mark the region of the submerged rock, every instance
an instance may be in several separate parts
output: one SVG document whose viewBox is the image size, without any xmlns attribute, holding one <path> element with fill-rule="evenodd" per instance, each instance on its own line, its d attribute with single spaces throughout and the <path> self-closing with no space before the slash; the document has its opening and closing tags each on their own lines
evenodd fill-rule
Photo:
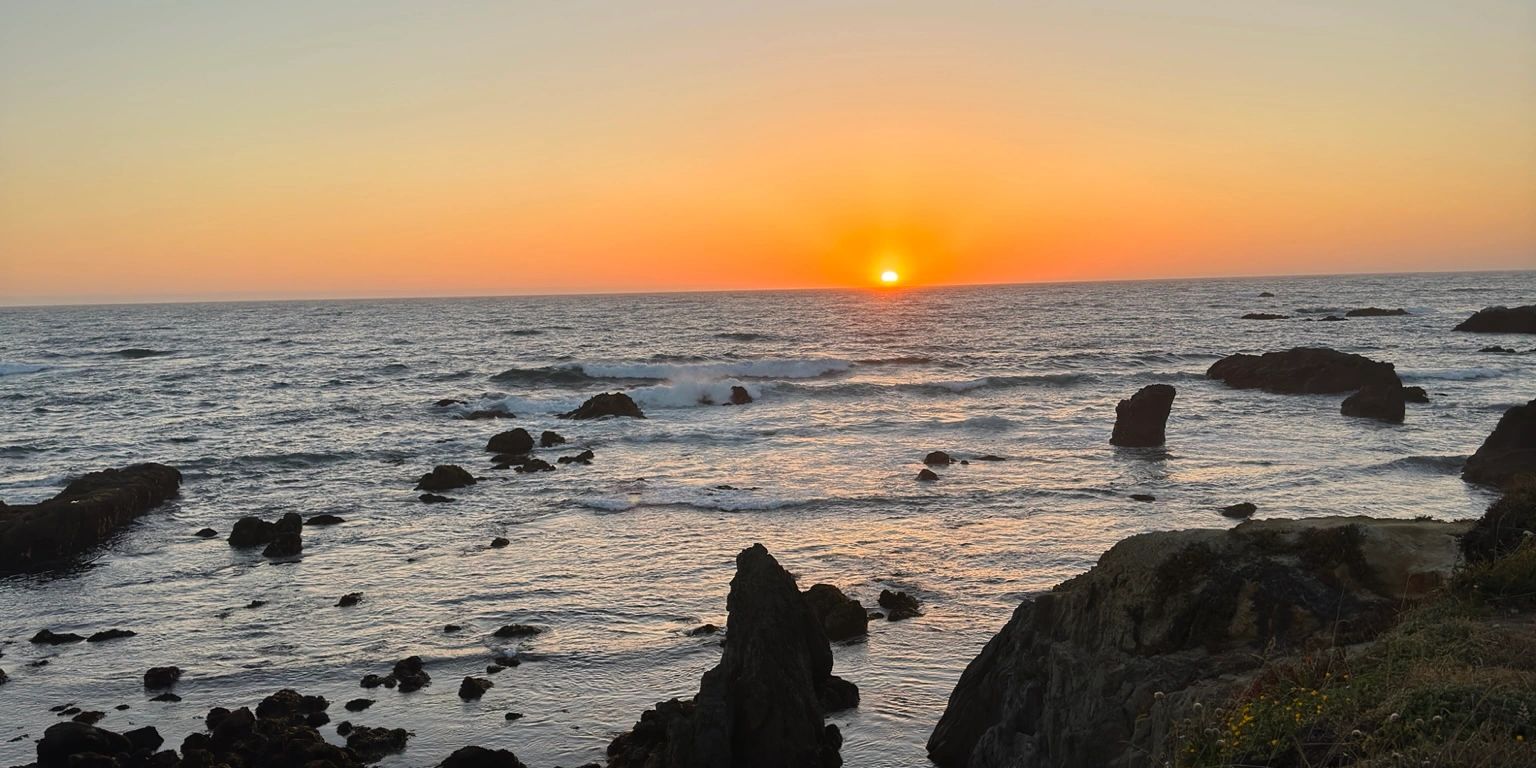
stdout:
<svg viewBox="0 0 1536 768">
<path fill-rule="evenodd" d="M 421 476 L 414 489 L 434 492 L 453 489 L 475 484 L 476 480 L 468 471 L 456 465 L 437 465 L 432 471 Z"/>
<path fill-rule="evenodd" d="M 483 678 L 465 676 L 457 693 L 462 700 L 479 700 L 487 690 L 494 686 L 493 681 Z"/>
<path fill-rule="evenodd" d="M 815 584 L 803 593 L 805 601 L 822 625 L 828 639 L 837 642 L 867 635 L 868 613 L 860 602 L 849 598 L 838 587 L 828 584 Z"/>
<path fill-rule="evenodd" d="M 448 503 L 457 501 L 453 498 L 431 493 L 426 493 L 419 496 L 418 500 L 423 503 Z"/>
<path fill-rule="evenodd" d="M 635 418 L 646 418 L 640 408 L 626 393 L 602 393 L 586 400 L 581 406 L 567 413 L 560 414 L 560 418 L 583 420 L 611 416 L 619 416 Z"/>
<path fill-rule="evenodd" d="M 43 629 L 34 634 L 29 641 L 34 644 L 57 645 L 80 642 L 84 641 L 86 637 L 73 633 L 56 633 L 48 629 Z"/>
<path fill-rule="evenodd" d="M 182 478 L 176 469 L 162 464 L 146 463 L 88 473 L 71 482 L 53 498 L 36 504 L 2 505 L 4 513 L 0 515 L 0 573 L 21 573 L 59 566 L 103 542 L 121 526 L 157 507 L 178 494 Z"/>
<path fill-rule="evenodd" d="M 130 630 L 126 630 L 114 628 L 94 633 L 87 638 L 87 641 L 93 643 L 125 638 L 130 638 L 136 636 L 136 632 Z"/>
<path fill-rule="evenodd" d="M 349 607 L 354 606 L 361 602 L 364 596 L 362 592 L 352 592 L 344 595 L 337 600 L 336 607 Z"/>
<path fill-rule="evenodd" d="M 1164 445 L 1166 424 L 1177 390 L 1168 384 L 1154 384 L 1143 387 L 1131 397 L 1120 401 L 1116 408 L 1116 419 L 1110 441 L 1113 445 L 1127 447 L 1154 447 Z"/>
<path fill-rule="evenodd" d="M 1481 333 L 1513 333 L 1536 334 L 1536 304 L 1510 308 L 1501 306 L 1490 307 L 1480 310 L 1453 328 L 1457 331 Z"/>
<path fill-rule="evenodd" d="M 833 656 L 823 629 L 790 576 L 760 544 L 740 552 L 728 600 L 730 633 L 719 664 L 703 676 L 698 694 L 690 701 L 669 700 L 644 713 L 632 730 L 616 738 L 608 747 L 609 768 L 703 768 L 707 766 L 737 766 L 741 768 L 830 768 L 841 765 L 841 733 L 823 720 L 828 707 L 843 707 L 857 703 L 857 687 L 832 675 Z"/>
<path fill-rule="evenodd" d="M 1157 499 L 1153 494 L 1135 493 L 1128 495 L 1130 499 L 1140 502 L 1153 502 Z"/>
<path fill-rule="evenodd" d="M 1249 320 L 1276 320 L 1289 319 L 1289 315 L 1279 314 L 1258 312 L 1243 314 L 1240 319 Z"/>
<path fill-rule="evenodd" d="M 514 455 L 529 454 L 534 448 L 534 441 L 531 435 L 526 429 L 518 428 L 499 433 L 490 438 L 486 447 L 487 451 L 499 454 Z"/>
<path fill-rule="evenodd" d="M 1523 405 L 1515 406 L 1507 410 L 1501 417 L 1493 431 L 1465 464 L 1462 473 L 1463 479 L 1469 482 L 1491 485 L 1501 485 L 1524 473 L 1536 473 L 1536 399 Z"/>
<path fill-rule="evenodd" d="M 514 471 L 520 473 L 527 473 L 555 471 L 556 467 L 546 461 L 536 458 L 531 458 L 526 461 L 514 467 Z"/>
<path fill-rule="evenodd" d="M 939 476 L 930 469 L 924 468 L 918 474 L 916 478 L 918 481 L 931 482 L 939 480 Z"/>
<path fill-rule="evenodd" d="M 1388 309 L 1373 307 L 1359 308 L 1350 310 L 1345 313 L 1345 317 L 1372 317 L 1395 316 L 1405 316 L 1409 314 L 1406 310 L 1399 308 Z"/>
<path fill-rule="evenodd" d="M 327 526 L 340 524 L 345 522 L 344 518 L 331 514 L 318 514 L 312 516 L 305 520 L 304 526 Z"/>
<path fill-rule="evenodd" d="M 562 456 L 557 459 L 559 464 L 573 464 L 590 465 L 595 455 L 591 450 L 585 450 L 576 455 Z"/>
<path fill-rule="evenodd" d="M 1401 391 L 1402 395 L 1407 403 L 1424 404 L 1429 402 L 1429 396 L 1427 392 L 1424 388 L 1417 386 L 1404 386 Z"/>
<path fill-rule="evenodd" d="M 1232 529 L 1148 533 L 1130 537 L 1106 552 L 1093 569 L 1021 604 L 1007 624 L 966 668 L 927 744 L 930 759 L 942 768 L 1082 768 L 1143 766 L 1146 755 L 1165 754 L 1171 713 L 1187 711 L 1195 696 L 1211 694 L 1214 686 L 1241 686 L 1266 658 L 1311 647 L 1314 642 L 1332 648 L 1368 639 L 1387 625 L 1403 604 L 1432 594 L 1449 578 L 1458 560 L 1457 540 L 1468 524 L 1359 518 L 1248 521 Z"/>
<path fill-rule="evenodd" d="M 726 404 L 731 405 L 743 405 L 753 402 L 753 398 L 745 387 L 734 385 L 730 389 L 730 393 L 729 398 Z"/>
<path fill-rule="evenodd" d="M 531 637 L 542 633 L 543 629 L 531 625 L 514 623 L 502 626 L 493 633 L 494 637 L 505 639 L 514 638 Z"/>
<path fill-rule="evenodd" d="M 263 556 L 271 558 L 286 558 L 298 556 L 302 551 L 302 539 L 300 533 L 284 531 L 279 533 L 263 550 Z"/>
<path fill-rule="evenodd" d="M 887 609 L 886 619 L 893 622 L 921 616 L 919 600 L 903 591 L 894 591 L 883 589 L 878 598 L 878 604 L 882 607 Z"/>
</svg>

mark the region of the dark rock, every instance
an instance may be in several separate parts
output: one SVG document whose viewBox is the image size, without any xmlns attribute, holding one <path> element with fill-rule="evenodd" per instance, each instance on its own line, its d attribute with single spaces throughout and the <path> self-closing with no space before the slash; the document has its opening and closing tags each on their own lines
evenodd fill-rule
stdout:
<svg viewBox="0 0 1536 768">
<path fill-rule="evenodd" d="M 916 479 L 920 481 L 930 482 L 939 480 L 939 476 L 930 469 L 924 468 L 917 475 Z"/>
<path fill-rule="evenodd" d="M 1368 307 L 1366 308 L 1359 308 L 1350 310 L 1345 313 L 1345 317 L 1372 317 L 1395 316 L 1405 316 L 1409 314 L 1406 310 L 1400 308 L 1386 309 L 1374 307 Z"/>
<path fill-rule="evenodd" d="M 133 744 L 122 735 L 86 724 L 74 722 L 61 722 L 47 728 L 36 746 L 38 768 L 66 768 L 82 764 L 80 758 L 90 755 L 108 757 L 133 751 Z"/>
<path fill-rule="evenodd" d="M 1462 477 L 1469 482 L 1491 485 L 1502 485 L 1525 473 L 1536 473 L 1536 399 L 1525 404 L 1510 408 L 1501 417 L 1494 430 L 1464 465 Z"/>
<path fill-rule="evenodd" d="M 412 692 L 430 684 L 430 676 L 424 669 L 422 661 L 419 656 L 411 656 L 397 662 L 393 668 L 391 677 L 399 682 L 399 691 L 404 692 Z"/>
<path fill-rule="evenodd" d="M 174 703 L 182 701 L 182 697 L 173 693 L 166 692 L 155 696 L 149 700 L 153 702 Z"/>
<path fill-rule="evenodd" d="M 733 385 L 730 390 L 730 394 L 726 404 L 731 405 L 742 405 L 754 402 L 752 397 L 746 388 L 738 385 Z"/>
<path fill-rule="evenodd" d="M 393 676 L 382 676 L 375 674 L 367 674 L 362 679 L 360 683 L 361 687 L 369 689 L 377 688 L 381 686 L 389 688 L 394 688 L 397 682 Z"/>
<path fill-rule="evenodd" d="M 534 448 L 534 440 L 528 431 L 523 428 L 515 428 L 515 429 L 499 433 L 490 438 L 486 446 L 487 451 L 499 454 L 517 455 L 530 453 Z"/>
<path fill-rule="evenodd" d="M 130 705 L 126 704 L 119 704 L 114 707 L 115 710 L 121 711 L 125 711 L 131 709 Z"/>
<path fill-rule="evenodd" d="M 417 498 L 423 503 L 447 503 L 454 502 L 455 499 L 448 497 L 430 493 L 424 493 Z"/>
<path fill-rule="evenodd" d="M 504 548 L 510 545 L 510 541 L 504 537 L 494 537 L 489 546 L 492 548 Z"/>
<path fill-rule="evenodd" d="M 878 598 L 878 604 L 888 610 L 887 620 L 892 622 L 921 616 L 918 599 L 903 591 L 892 591 L 884 588 Z"/>
<path fill-rule="evenodd" d="M 64 709 L 60 712 L 60 716 L 72 716 L 81 712 L 81 708 L 72 706 Z"/>
<path fill-rule="evenodd" d="M 171 666 L 155 667 L 148 670 L 144 673 L 143 680 L 145 689 L 161 689 L 173 687 L 182 676 L 182 671 L 179 667 Z"/>
<path fill-rule="evenodd" d="M 1482 347 L 1479 351 L 1485 353 L 1510 354 L 1518 354 L 1518 350 L 1497 345 Z"/>
<path fill-rule="evenodd" d="M 354 606 L 361 602 L 364 596 L 362 592 L 348 593 L 339 598 L 335 607 L 349 607 Z"/>
<path fill-rule="evenodd" d="M 509 418 L 516 418 L 515 414 L 503 408 L 498 407 L 496 408 L 482 409 L 474 410 L 464 414 L 463 418 L 467 420 L 481 420 Z"/>
<path fill-rule="evenodd" d="M 92 643 L 137 636 L 134 631 L 118 629 L 115 628 L 94 633 L 87 638 L 88 642 Z"/>
<path fill-rule="evenodd" d="M 325 513 L 312 516 L 305 520 L 304 525 L 309 526 L 325 526 L 341 524 L 345 522 L 344 518 L 331 514 L 323 514 Z"/>
<path fill-rule="evenodd" d="M 217 531 L 211 528 L 203 528 L 196 532 L 194 535 L 201 538 L 213 538 L 218 536 Z"/>
<path fill-rule="evenodd" d="M 1164 445 L 1166 424 L 1176 393 L 1175 387 L 1165 384 L 1154 384 L 1143 387 L 1130 398 L 1121 400 L 1116 408 L 1116 419 L 1110 441 L 1113 445 L 1129 447 L 1152 447 Z"/>
<path fill-rule="evenodd" d="M 558 463 L 563 464 L 575 464 L 590 465 L 594 457 L 594 453 L 590 450 L 585 450 L 578 454 L 567 456 L 562 456 L 557 459 Z"/>
<path fill-rule="evenodd" d="M 75 715 L 71 718 L 73 722 L 82 723 L 88 725 L 93 725 L 101 720 L 105 717 L 105 713 L 98 711 L 82 711 Z"/>
<path fill-rule="evenodd" d="M 713 624 L 707 623 L 688 631 L 686 635 L 693 636 L 703 636 L 717 634 L 721 629 Z"/>
<path fill-rule="evenodd" d="M 475 484 L 476 480 L 469 472 L 456 465 L 437 465 L 432 471 L 424 475 L 419 479 L 415 489 L 433 492 L 453 489 Z"/>
<path fill-rule="evenodd" d="M 29 641 L 35 644 L 57 645 L 80 642 L 86 639 L 83 636 L 72 633 L 56 633 L 47 629 L 43 629 L 36 633 Z"/>
<path fill-rule="evenodd" d="M 590 398 L 577 408 L 559 416 L 563 418 L 583 420 L 609 416 L 619 416 L 635 418 L 646 418 L 641 410 L 626 393 L 603 393 Z"/>
<path fill-rule="evenodd" d="M 535 458 L 530 458 L 529 460 L 515 467 L 514 470 L 519 473 L 528 473 L 554 471 L 556 467 L 541 459 Z"/>
<path fill-rule="evenodd" d="M 273 541 L 277 535 L 277 524 L 252 516 L 245 516 L 236 521 L 227 540 L 230 546 L 237 547 L 250 547 L 266 545 Z"/>
<path fill-rule="evenodd" d="M 182 475 L 175 469 L 161 464 L 148 463 L 89 473 L 71 482 L 56 496 L 40 503 L 4 506 L 4 513 L 0 515 L 0 573 L 30 572 L 66 564 L 75 557 L 103 542 L 119 527 L 155 508 L 178 493 Z"/>
<path fill-rule="evenodd" d="M 829 643 L 817 619 L 790 576 L 761 545 L 754 545 L 737 556 L 737 571 L 728 600 L 730 635 L 719 664 L 703 676 L 698 694 L 691 701 L 669 700 L 644 713 L 633 729 L 608 745 L 609 768 L 692 768 L 696 766 L 742 766 L 752 768 L 829 768 L 840 765 L 841 733 L 823 720 L 827 703 L 842 704 L 856 698 L 856 688 L 831 675 L 833 660 Z"/>
<path fill-rule="evenodd" d="M 515 712 L 507 712 L 504 716 L 505 721 L 514 721 L 522 718 L 525 716 L 521 713 Z"/>
<path fill-rule="evenodd" d="M 528 768 L 512 752 L 503 749 L 493 750 L 478 746 L 466 746 L 454 751 L 450 756 L 440 763 L 438 768 Z M 509 721 L 516 718 L 508 717 Z"/>
<path fill-rule="evenodd" d="M 381 727 L 353 726 L 346 736 L 347 747 L 354 752 L 365 763 L 377 762 L 387 755 L 405 750 L 410 734 L 406 730 L 399 728 L 390 729 Z"/>
<path fill-rule="evenodd" d="M 1454 328 L 1457 331 L 1481 333 L 1511 333 L 1536 334 L 1536 304 L 1510 308 L 1499 306 L 1486 308 L 1477 312 Z"/>
<path fill-rule="evenodd" d="M 127 739 L 134 751 L 145 751 L 152 752 L 159 749 L 164 744 L 164 740 L 157 729 L 151 726 L 146 726 L 124 732 L 122 736 Z"/>
<path fill-rule="evenodd" d="M 436 400 L 435 407 L 442 408 L 457 405 L 463 405 L 467 404 L 466 401 L 450 398 L 445 398 L 437 401 Z"/>
<path fill-rule="evenodd" d="M 1461 548 L 1468 564 L 1485 563 L 1506 557 L 1522 547 L 1536 534 L 1536 483 L 1515 483 L 1498 499 L 1489 505 L 1484 514 L 1461 539 Z"/>
<path fill-rule="evenodd" d="M 1389 383 L 1368 385 L 1346 398 L 1341 405 L 1341 413 L 1346 416 L 1368 418 L 1391 423 L 1402 423 L 1405 415 L 1405 398 L 1404 387 Z"/>
<path fill-rule="evenodd" d="M 930 466 L 947 466 L 955 462 L 951 455 L 943 451 L 934 451 L 927 454 L 923 460 L 924 464 Z"/>
<path fill-rule="evenodd" d="M 1154 495 L 1139 493 L 1134 494 L 1130 494 L 1128 498 L 1141 502 L 1152 502 L 1156 500 Z"/>
<path fill-rule="evenodd" d="M 335 730 L 338 735 L 344 738 L 352 731 L 353 725 L 348 721 L 343 721 L 338 723 Z"/>
<path fill-rule="evenodd" d="M 1290 315 L 1258 312 L 1243 314 L 1240 319 L 1249 320 L 1276 320 L 1289 319 Z"/>
<path fill-rule="evenodd" d="M 1424 388 L 1416 386 L 1404 386 L 1401 391 L 1402 395 L 1407 403 L 1424 404 L 1429 402 L 1429 396 L 1427 392 Z"/>
<path fill-rule="evenodd" d="M 1259 297 L 1270 298 L 1275 297 L 1275 294 L 1271 292 L 1265 291 L 1258 294 Z"/>
<path fill-rule="evenodd" d="M 365 698 L 357 698 L 348 701 L 344 704 L 344 708 L 350 712 L 359 712 L 364 711 L 374 704 L 374 700 Z"/>
<path fill-rule="evenodd" d="M 1256 505 L 1248 502 L 1243 502 L 1224 507 L 1220 509 L 1221 514 L 1226 517 L 1237 519 L 1246 519 L 1256 513 L 1257 509 Z"/>
<path fill-rule="evenodd" d="M 495 637 L 504 639 L 511 638 L 530 637 L 541 633 L 543 630 L 534 626 L 523 624 L 509 624 L 501 627 L 493 633 Z"/>
<path fill-rule="evenodd" d="M 822 625 L 829 640 L 836 642 L 867 635 L 868 614 L 860 602 L 849 598 L 835 586 L 828 584 L 815 584 L 803 593 L 806 602 Z"/>
<path fill-rule="evenodd" d="M 1005 457 L 989 454 L 978 456 L 973 459 L 977 461 L 997 462 L 1006 461 Z"/>
<path fill-rule="evenodd" d="M 461 699 L 468 700 L 479 700 L 487 690 L 495 685 L 490 679 L 470 677 L 466 676 L 461 683 L 458 694 Z"/>
<path fill-rule="evenodd" d="M 1320 322 L 1337 322 L 1347 320 L 1345 318 L 1334 315 L 1327 315 L 1327 316 L 1315 319 Z M 1307 318 L 1310 320 L 1313 318 Z"/>
<path fill-rule="evenodd" d="M 282 689 L 263 699 L 256 708 L 255 715 L 259 718 L 291 718 L 311 715 L 318 712 L 324 712 L 329 706 L 329 701 L 321 696 L 309 696 L 301 694 L 292 689 Z"/>
<path fill-rule="evenodd" d="M 558 433 L 553 431 L 546 430 L 541 433 L 538 444 L 542 447 L 551 447 L 563 444 L 567 442 L 565 438 Z"/>
<path fill-rule="evenodd" d="M 244 608 L 251 609 L 256 609 L 265 606 L 268 601 L 256 599 L 258 600 L 253 600 L 248 603 Z"/>
<path fill-rule="evenodd" d="M 1220 359 L 1209 368 L 1206 375 L 1239 389 L 1256 388 L 1283 394 L 1322 394 L 1354 391 L 1371 384 L 1386 386 L 1402 386 L 1391 363 L 1373 361 L 1360 355 L 1348 354 L 1325 348 L 1299 347 L 1287 351 L 1266 353 L 1260 356 L 1241 354 L 1233 355 Z"/>
<path fill-rule="evenodd" d="M 448 624 L 443 627 L 443 633 L 454 633 L 458 632 L 462 630 L 462 626 L 455 624 Z"/>
<path fill-rule="evenodd" d="M 296 532 L 281 532 L 263 550 L 262 555 L 269 558 L 283 558 L 294 557 L 302 553 L 302 536 Z"/>
</svg>

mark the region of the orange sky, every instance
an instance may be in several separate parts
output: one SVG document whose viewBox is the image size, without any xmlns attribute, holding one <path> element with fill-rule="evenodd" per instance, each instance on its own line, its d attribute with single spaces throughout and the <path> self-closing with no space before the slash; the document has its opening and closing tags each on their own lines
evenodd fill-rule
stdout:
<svg viewBox="0 0 1536 768">
<path fill-rule="evenodd" d="M 787 3 L 755 9 L 700 2 L 666 2 L 646 9 L 577 3 L 458 2 L 275 3 L 244 6 L 8 4 L 0 34 L 0 302 L 527 293 L 870 285 L 887 267 L 920 284 L 1298 273 L 1536 268 L 1536 7 L 1524 2 L 1253 3 L 1214 12 L 1195 2 L 1139 3 Z"/>
</svg>

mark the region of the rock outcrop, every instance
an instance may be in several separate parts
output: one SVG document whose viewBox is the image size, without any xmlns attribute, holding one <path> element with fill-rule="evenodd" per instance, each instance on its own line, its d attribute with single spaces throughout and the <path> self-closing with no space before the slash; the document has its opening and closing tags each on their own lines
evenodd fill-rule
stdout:
<svg viewBox="0 0 1536 768">
<path fill-rule="evenodd" d="M 1280 394 L 1325 394 L 1355 391 L 1370 384 L 1402 385 L 1392 364 L 1373 360 L 1362 356 L 1319 347 L 1298 347 L 1289 350 L 1258 355 L 1236 354 L 1220 359 L 1207 370 L 1207 377 L 1220 380 L 1232 387 L 1242 389 L 1256 388 Z"/>
<path fill-rule="evenodd" d="M 1113 445 L 1128 447 L 1154 447 L 1164 445 L 1166 424 L 1177 390 L 1168 384 L 1154 384 L 1143 387 L 1131 397 L 1120 401 L 1116 408 L 1116 419 L 1110 441 Z"/>
<path fill-rule="evenodd" d="M 517 428 L 496 434 L 487 443 L 486 450 L 494 453 L 512 455 L 529 454 L 534 448 L 534 440 L 529 432 L 522 428 Z M 545 435 L 555 434 L 546 431 Z"/>
<path fill-rule="evenodd" d="M 1491 485 L 1501 485 L 1524 473 L 1536 474 L 1536 399 L 1523 405 L 1512 407 L 1505 412 L 1490 435 L 1463 466 L 1462 478 L 1469 482 Z"/>
<path fill-rule="evenodd" d="M 1240 319 L 1249 320 L 1276 320 L 1289 319 L 1289 315 L 1259 312 L 1243 314 Z"/>
<path fill-rule="evenodd" d="M 1381 630 L 1404 604 L 1429 595 L 1449 578 L 1458 558 L 1458 538 L 1469 524 L 1360 518 L 1249 521 L 1227 531 L 1205 530 L 1149 533 L 1128 538 L 1107 551 L 1092 570 L 1024 603 L 965 670 L 927 746 L 931 759 L 942 768 L 1046 768 L 1131 767 L 1148 754 L 1163 754 L 1169 719 L 1193 689 L 1222 683 L 1237 685 L 1261 663 L 1261 656 L 1366 640 Z"/>
<path fill-rule="evenodd" d="M 559 415 L 560 418 L 580 420 L 600 418 L 606 416 L 619 416 L 635 418 L 646 418 L 640 408 L 626 393 L 602 393 L 586 400 L 582 405 L 571 411 Z"/>
<path fill-rule="evenodd" d="M 825 724 L 823 713 L 857 704 L 857 687 L 832 675 L 832 652 L 822 626 L 798 590 L 793 579 L 760 544 L 737 555 L 737 568 L 728 599 L 729 633 L 719 665 L 704 674 L 698 694 L 690 701 L 670 700 L 645 713 L 633 729 L 614 740 L 608 748 L 609 768 L 698 768 L 726 766 L 741 768 L 830 768 L 841 765 L 841 735 L 836 726 Z"/>
<path fill-rule="evenodd" d="M 475 484 L 476 480 L 468 471 L 456 465 L 437 465 L 432 471 L 421 476 L 415 486 L 415 490 L 434 491 L 449 490 Z"/>
<path fill-rule="evenodd" d="M 1389 309 L 1374 307 L 1367 307 L 1365 308 L 1351 309 L 1345 313 L 1345 317 L 1374 317 L 1397 316 L 1405 316 L 1409 314 L 1406 310 L 1399 308 L 1393 308 Z"/>
<path fill-rule="evenodd" d="M 1402 423 L 1404 419 L 1407 394 L 1407 388 L 1389 383 L 1373 383 L 1367 385 L 1345 399 L 1341 405 L 1341 413 L 1346 416 L 1368 418 L 1391 423 Z"/>
<path fill-rule="evenodd" d="M 1456 326 L 1453 330 L 1480 333 L 1513 333 L 1536 334 L 1536 304 L 1510 308 L 1501 306 L 1490 307 L 1480 310 Z"/>
<path fill-rule="evenodd" d="M 67 564 L 75 557 L 104 542 L 120 527 L 177 495 L 182 478 L 176 469 L 162 464 L 147 463 L 88 473 L 70 483 L 56 496 L 41 503 L 11 506 L 0 504 L 0 573 L 29 572 Z"/>
<path fill-rule="evenodd" d="M 836 642 L 867 635 L 868 613 L 861 603 L 848 597 L 834 585 L 817 583 L 803 593 L 806 602 L 821 624 L 829 640 Z"/>
</svg>

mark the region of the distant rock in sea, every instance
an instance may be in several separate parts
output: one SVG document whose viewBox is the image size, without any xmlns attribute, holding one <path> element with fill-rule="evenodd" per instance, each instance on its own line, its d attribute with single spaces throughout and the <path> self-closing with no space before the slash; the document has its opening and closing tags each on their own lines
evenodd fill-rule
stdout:
<svg viewBox="0 0 1536 768">
<path fill-rule="evenodd" d="M 1120 401 L 1116 408 L 1116 417 L 1110 441 L 1113 445 L 1127 447 L 1154 447 L 1164 445 L 1166 423 L 1176 396 L 1176 388 L 1166 384 L 1152 384 L 1142 388 L 1131 397 Z"/>
<path fill-rule="evenodd" d="M 1289 319 L 1289 315 L 1271 313 L 1257 312 L 1253 312 L 1242 315 L 1240 319 L 1249 320 L 1276 320 Z"/>
<path fill-rule="evenodd" d="M 620 416 L 634 418 L 646 418 L 639 407 L 628 395 L 621 393 L 605 393 L 594 396 L 572 411 L 560 414 L 560 418 L 580 420 L 591 419 L 607 416 Z"/>
<path fill-rule="evenodd" d="M 1453 330 L 1478 333 L 1511 333 L 1536 334 L 1536 305 L 1526 305 L 1511 308 L 1500 306 L 1491 307 L 1480 310 L 1456 326 Z"/>
<path fill-rule="evenodd" d="M 1359 317 L 1405 316 L 1409 314 L 1406 310 L 1399 308 L 1388 309 L 1373 307 L 1360 308 L 1353 309 L 1346 312 L 1345 316 L 1350 318 Z"/>
<path fill-rule="evenodd" d="M 468 471 L 456 465 L 437 465 L 432 471 L 421 476 L 414 489 L 433 492 L 453 489 L 475 484 L 476 480 Z"/>
</svg>

